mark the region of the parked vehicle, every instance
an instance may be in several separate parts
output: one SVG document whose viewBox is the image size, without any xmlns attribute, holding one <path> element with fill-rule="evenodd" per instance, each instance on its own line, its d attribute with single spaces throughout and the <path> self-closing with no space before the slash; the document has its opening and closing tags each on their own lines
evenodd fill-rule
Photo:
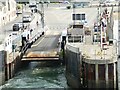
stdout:
<svg viewBox="0 0 120 90">
<path fill-rule="evenodd" d="M 23 18 L 23 22 L 30 22 L 31 20 L 31 16 L 29 15 L 24 15 Z"/>
<path fill-rule="evenodd" d="M 70 2 L 66 0 L 60 0 L 59 3 L 68 4 L 70 4 Z"/>
<path fill-rule="evenodd" d="M 37 11 L 37 7 L 33 7 L 35 6 L 31 7 L 31 11 L 32 13 L 36 13 Z"/>
<path fill-rule="evenodd" d="M 32 6 L 36 7 L 37 2 L 34 0 L 30 0 L 29 3 L 29 7 L 34 7 Z"/>
<path fill-rule="evenodd" d="M 41 4 L 46 3 L 42 0 L 40 2 Z"/>
<path fill-rule="evenodd" d="M 66 4 L 70 4 L 70 2 L 68 1 L 64 1 L 61 3 Z"/>
<path fill-rule="evenodd" d="M 19 31 L 20 29 L 23 30 L 24 28 L 24 24 L 22 23 L 15 23 L 13 26 L 13 31 Z"/>
<path fill-rule="evenodd" d="M 71 9 L 71 6 L 68 6 L 65 8 L 70 9 Z"/>
<path fill-rule="evenodd" d="M 48 3 L 49 5 L 50 1 L 51 0 L 45 0 L 41 2 L 46 3 Z"/>
</svg>

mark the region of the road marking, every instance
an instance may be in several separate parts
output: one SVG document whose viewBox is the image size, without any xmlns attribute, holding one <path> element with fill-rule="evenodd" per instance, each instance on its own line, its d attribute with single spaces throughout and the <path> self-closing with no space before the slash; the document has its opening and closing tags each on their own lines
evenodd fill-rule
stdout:
<svg viewBox="0 0 120 90">
<path fill-rule="evenodd" d="M 39 45 L 45 37 L 44 37 L 36 44 L 31 46 L 31 47 L 35 47 Z"/>
</svg>

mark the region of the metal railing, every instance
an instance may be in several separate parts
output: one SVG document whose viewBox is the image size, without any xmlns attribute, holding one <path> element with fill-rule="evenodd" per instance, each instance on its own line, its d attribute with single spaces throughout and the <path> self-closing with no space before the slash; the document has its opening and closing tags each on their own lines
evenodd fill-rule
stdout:
<svg viewBox="0 0 120 90">
<path fill-rule="evenodd" d="M 72 43 L 77 42 L 83 42 L 83 35 L 68 35 L 67 40 L 69 42 L 74 42 Z"/>
<path fill-rule="evenodd" d="M 26 54 L 25 53 L 30 45 L 29 41 L 28 43 L 27 43 L 22 47 L 21 52 L 22 54 Z"/>
</svg>

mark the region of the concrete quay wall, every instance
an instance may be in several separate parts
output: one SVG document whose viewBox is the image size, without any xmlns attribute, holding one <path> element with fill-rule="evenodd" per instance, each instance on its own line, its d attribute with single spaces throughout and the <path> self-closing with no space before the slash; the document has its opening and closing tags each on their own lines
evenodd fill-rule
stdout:
<svg viewBox="0 0 120 90">
<path fill-rule="evenodd" d="M 76 88 L 80 88 L 81 86 L 81 81 L 80 76 L 81 78 L 80 74 L 81 76 L 80 68 L 81 70 L 81 64 L 80 59 L 81 61 L 80 57 L 81 59 L 80 55 L 81 55 L 79 51 L 79 48 L 76 48 L 69 45 L 67 45 L 66 48 L 66 55 L 65 53 L 66 61 L 66 72 L 65 76 L 66 74 L 67 84 L 71 87 Z"/>
<path fill-rule="evenodd" d="M 98 62 L 93 62 L 95 63 L 91 62 L 91 64 L 88 59 L 88 62 L 84 60 L 87 58 L 83 58 L 82 61 L 82 70 L 83 84 L 85 87 L 92 88 L 117 88 L 117 61 L 115 60 L 111 61 L 109 60 L 103 63 L 103 62 L 102 60 L 98 60 Z"/>
<path fill-rule="evenodd" d="M 5 81 L 9 80 L 9 79 L 13 78 L 16 72 L 20 70 L 19 69 L 21 65 L 21 55 L 22 54 L 19 53 L 15 54 L 15 56 L 12 56 L 12 58 L 9 56 L 10 57 L 6 56 L 9 57 L 5 59 Z M 12 55 L 14 54 L 12 53 L 11 53 Z M 14 58 L 13 59 L 13 57 L 14 57 Z"/>
<path fill-rule="evenodd" d="M 118 77 L 117 64 L 118 66 L 117 61 L 117 57 L 111 58 L 112 59 L 105 58 L 107 59 L 103 58 L 102 59 L 87 57 L 83 56 L 82 52 L 81 50 L 77 50 L 75 49 L 80 49 L 74 45 L 75 46 L 72 46 L 66 45 L 66 73 L 67 81 L 71 87 L 75 88 L 79 88 L 72 84 L 73 81 L 78 84 L 77 80 L 78 81 L 79 81 L 80 87 L 82 84 L 82 87 L 87 88 L 113 88 L 117 89 L 118 87 Z"/>
<path fill-rule="evenodd" d="M 4 61 L 6 54 L 5 56 L 5 51 L 1 50 L 0 51 L 0 85 L 3 85 L 5 82 L 5 70 L 4 63 L 5 65 Z"/>
</svg>

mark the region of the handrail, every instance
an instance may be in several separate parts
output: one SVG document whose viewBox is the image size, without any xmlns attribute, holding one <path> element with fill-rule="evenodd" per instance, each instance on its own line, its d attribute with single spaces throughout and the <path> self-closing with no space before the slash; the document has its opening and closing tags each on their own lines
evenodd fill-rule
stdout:
<svg viewBox="0 0 120 90">
<path fill-rule="evenodd" d="M 26 43 L 25 46 L 24 45 L 21 51 L 21 53 L 23 53 L 24 54 L 28 48 L 30 44 L 28 43 Z"/>
</svg>

